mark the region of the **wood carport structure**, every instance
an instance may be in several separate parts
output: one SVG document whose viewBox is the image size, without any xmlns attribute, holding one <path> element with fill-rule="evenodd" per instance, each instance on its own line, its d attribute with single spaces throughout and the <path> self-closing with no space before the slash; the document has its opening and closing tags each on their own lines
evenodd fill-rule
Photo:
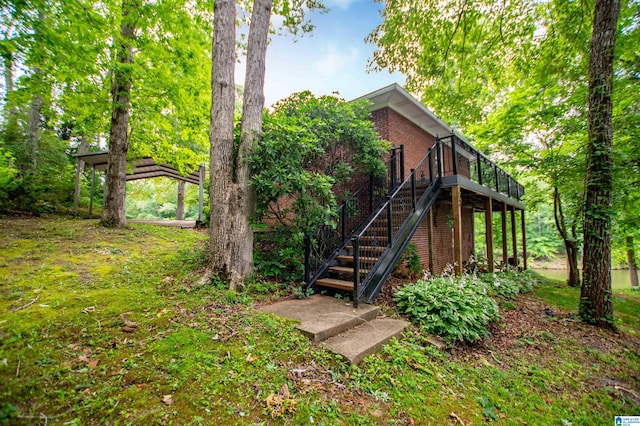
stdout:
<svg viewBox="0 0 640 426">
<path fill-rule="evenodd" d="M 194 171 L 185 176 L 181 175 L 176 169 L 165 164 L 155 162 L 153 158 L 148 157 L 132 161 L 134 167 L 132 171 L 126 175 L 126 181 L 130 181 L 158 177 L 166 177 L 199 186 L 199 195 L 198 222 L 202 222 L 203 218 L 204 183 L 205 177 L 205 170 L 204 166 L 194 167 Z M 108 165 L 108 151 L 100 151 L 72 154 L 76 159 L 76 183 L 74 205 L 74 214 L 77 214 L 79 203 L 79 192 L 81 165 L 82 163 L 87 164 L 92 166 L 89 214 L 91 217 L 92 212 L 95 183 L 95 174 L 96 170 L 106 172 Z"/>
</svg>

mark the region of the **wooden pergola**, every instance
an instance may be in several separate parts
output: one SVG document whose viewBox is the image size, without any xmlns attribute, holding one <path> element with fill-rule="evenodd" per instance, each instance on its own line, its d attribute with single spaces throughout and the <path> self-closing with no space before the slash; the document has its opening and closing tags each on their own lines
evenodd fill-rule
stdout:
<svg viewBox="0 0 640 426">
<path fill-rule="evenodd" d="M 205 177 L 205 171 L 204 166 L 194 167 L 194 171 L 185 176 L 181 175 L 177 170 L 165 164 L 155 162 L 153 158 L 149 157 L 133 161 L 134 168 L 132 172 L 126 174 L 126 181 L 130 181 L 158 177 L 167 177 L 199 186 L 199 197 L 198 220 L 200 223 L 203 219 L 203 206 L 204 192 L 203 185 Z M 96 170 L 106 172 L 108 165 L 108 151 L 100 151 L 72 154 L 76 159 L 76 183 L 74 205 L 74 214 L 77 214 L 79 203 L 79 193 L 81 162 L 92 166 L 92 170 L 90 198 L 89 215 L 92 215 L 93 200 L 95 181 L 95 174 Z"/>
</svg>

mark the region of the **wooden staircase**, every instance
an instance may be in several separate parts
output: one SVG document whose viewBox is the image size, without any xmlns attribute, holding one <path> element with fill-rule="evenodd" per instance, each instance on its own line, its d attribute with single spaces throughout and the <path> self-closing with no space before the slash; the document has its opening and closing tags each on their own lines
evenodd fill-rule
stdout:
<svg viewBox="0 0 640 426">
<path fill-rule="evenodd" d="M 327 270 L 327 276 L 317 280 L 316 285 L 320 288 L 328 288 L 336 290 L 351 292 L 354 290 L 354 271 L 355 266 L 354 249 L 352 243 L 348 243 L 336 258 L 335 265 L 329 266 Z M 380 215 L 368 229 L 368 234 L 360 238 L 359 245 L 360 257 L 360 264 L 375 265 L 389 248 L 387 237 L 388 229 L 388 223 L 386 215 Z M 397 215 L 392 218 L 394 227 L 401 227 L 402 215 Z M 399 192 L 399 196 L 409 199 L 410 195 L 410 188 L 404 188 Z M 364 278 L 369 273 L 369 269 L 365 268 L 360 268 L 361 277 Z M 380 245 L 381 240 L 385 242 L 384 246 Z M 411 203 L 404 203 L 407 205 Z"/>
</svg>

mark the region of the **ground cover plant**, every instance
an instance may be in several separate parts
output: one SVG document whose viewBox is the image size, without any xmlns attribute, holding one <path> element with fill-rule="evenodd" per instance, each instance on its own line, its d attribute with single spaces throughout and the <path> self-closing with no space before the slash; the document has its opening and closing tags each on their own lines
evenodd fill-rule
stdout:
<svg viewBox="0 0 640 426">
<path fill-rule="evenodd" d="M 197 287 L 206 253 L 206 234 L 195 231 L 135 224 L 130 229 L 110 230 L 98 226 L 96 221 L 49 218 L 45 219 L 0 219 L 0 394 L 0 424 L 340 424 L 350 425 L 437 424 L 611 424 L 614 416 L 640 414 L 640 358 L 638 337 L 640 326 L 630 317 L 640 311 L 640 293 L 614 294 L 621 334 L 613 334 L 582 324 L 577 318 L 575 295 L 557 283 L 545 281 L 535 291 L 510 299 L 496 298 L 502 306 L 500 320 L 489 326 L 490 336 L 472 345 L 451 345 L 440 350 L 429 343 L 430 337 L 418 326 L 354 368 L 296 332 L 294 323 L 261 313 L 256 307 L 289 292 L 283 286 L 255 279 L 240 291 L 231 291 L 214 283 Z M 384 312 L 397 316 L 396 309 L 389 305 Z"/>
</svg>

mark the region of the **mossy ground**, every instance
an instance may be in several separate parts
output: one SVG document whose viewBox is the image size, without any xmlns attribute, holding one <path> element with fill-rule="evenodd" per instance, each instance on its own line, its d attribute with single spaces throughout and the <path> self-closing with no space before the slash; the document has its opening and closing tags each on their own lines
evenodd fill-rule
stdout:
<svg viewBox="0 0 640 426">
<path fill-rule="evenodd" d="M 231 292 L 215 285 L 196 287 L 206 254 L 206 234 L 197 231 L 139 225 L 123 230 L 101 229 L 95 221 L 50 218 L 0 220 L 0 422 L 14 424 L 342 424 L 375 425 L 400 424 L 571 424 L 575 425 L 612 424 L 614 415 L 640 415 L 640 355 L 638 342 L 640 298 L 636 292 L 615 296 L 622 334 L 610 334 L 576 322 L 569 312 L 553 306 L 554 316 L 542 314 L 548 303 L 576 311 L 573 291 L 548 282 L 537 290 L 539 297 L 527 295 L 511 303 L 494 329 L 494 337 L 480 345 L 437 351 L 416 328 L 355 368 L 298 334 L 293 323 L 260 313 L 253 305 L 286 291 L 277 284 L 254 282 L 241 292 Z M 123 331 L 132 322 L 133 330 Z"/>
</svg>

